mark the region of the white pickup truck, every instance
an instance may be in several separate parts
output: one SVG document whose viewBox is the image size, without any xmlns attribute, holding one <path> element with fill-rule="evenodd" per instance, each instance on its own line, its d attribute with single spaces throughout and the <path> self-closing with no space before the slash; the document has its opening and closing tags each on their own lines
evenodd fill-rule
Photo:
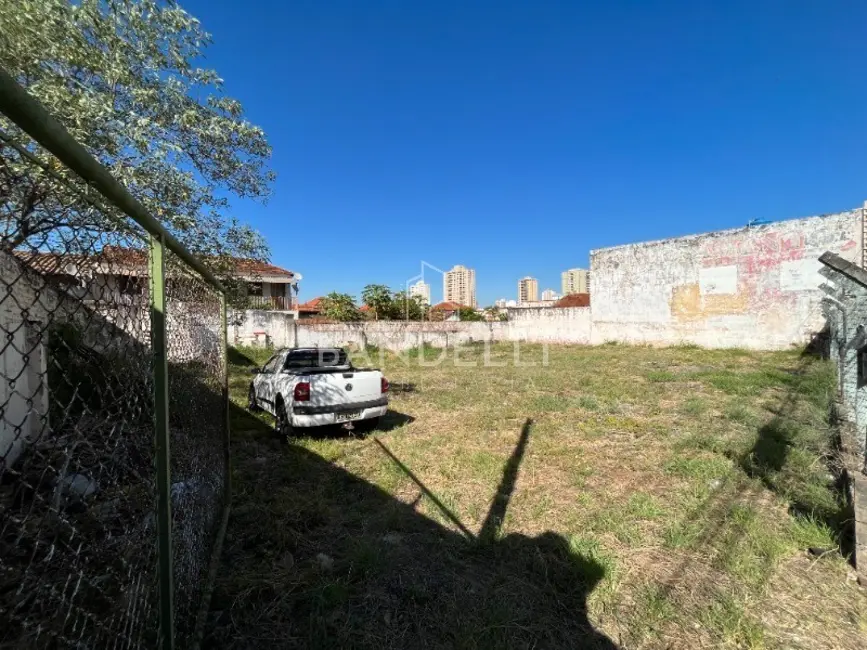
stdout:
<svg viewBox="0 0 867 650">
<path fill-rule="evenodd" d="M 254 376 L 249 387 L 248 406 L 250 410 L 265 410 L 275 417 L 277 433 L 291 437 L 295 428 L 342 424 L 351 429 L 373 430 L 387 410 L 389 383 L 379 370 L 354 368 L 348 358 L 346 351 L 340 348 L 290 348 L 277 351 L 262 368 L 253 369 Z"/>
</svg>

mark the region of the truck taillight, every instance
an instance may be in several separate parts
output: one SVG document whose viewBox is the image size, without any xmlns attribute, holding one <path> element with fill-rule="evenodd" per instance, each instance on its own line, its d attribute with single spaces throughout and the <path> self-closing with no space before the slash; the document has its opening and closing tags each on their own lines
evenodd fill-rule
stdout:
<svg viewBox="0 0 867 650">
<path fill-rule="evenodd" d="M 307 382 L 300 382 L 294 387 L 293 398 L 295 402 L 310 401 L 310 384 Z"/>
<path fill-rule="evenodd" d="M 388 380 L 384 377 L 382 377 L 381 380 L 381 393 L 386 394 L 389 390 L 389 384 Z"/>
</svg>

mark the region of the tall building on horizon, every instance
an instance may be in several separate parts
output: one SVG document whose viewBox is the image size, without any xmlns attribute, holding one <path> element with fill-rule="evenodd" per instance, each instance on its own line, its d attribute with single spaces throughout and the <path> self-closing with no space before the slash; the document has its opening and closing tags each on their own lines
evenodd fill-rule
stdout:
<svg viewBox="0 0 867 650">
<path fill-rule="evenodd" d="M 518 281 L 518 303 L 534 302 L 538 301 L 538 280 L 529 276 L 527 276 Z"/>
<path fill-rule="evenodd" d="M 564 271 L 561 275 L 562 290 L 561 292 L 563 296 L 579 293 L 589 293 L 590 289 L 590 283 L 589 272 L 585 269 L 575 268 Z"/>
<path fill-rule="evenodd" d="M 459 265 L 455 265 L 451 270 L 446 272 L 443 279 L 444 285 L 443 293 L 445 302 L 453 302 L 462 305 L 474 308 L 476 307 L 476 295 L 475 274 L 475 270 Z"/>
<path fill-rule="evenodd" d="M 555 301 L 559 299 L 558 294 L 552 289 L 547 289 L 542 292 L 541 297 L 541 301 Z"/>
<path fill-rule="evenodd" d="M 431 296 L 430 285 L 424 282 L 424 280 L 420 280 L 409 287 L 409 296 L 418 296 L 422 300 L 424 304 L 429 305 L 431 304 Z"/>
</svg>

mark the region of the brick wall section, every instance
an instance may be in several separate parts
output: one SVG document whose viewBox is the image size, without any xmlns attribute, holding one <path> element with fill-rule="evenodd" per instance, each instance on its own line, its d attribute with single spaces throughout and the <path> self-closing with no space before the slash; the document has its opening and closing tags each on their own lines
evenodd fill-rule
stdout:
<svg viewBox="0 0 867 650">
<path fill-rule="evenodd" d="M 823 328 L 818 256 L 829 250 L 859 263 L 862 249 L 861 208 L 839 214 L 778 222 L 771 224 L 598 250 L 591 252 L 592 302 L 592 342 L 599 343 L 610 340 L 662 344 L 689 342 L 709 347 L 743 347 L 757 349 L 776 349 L 807 342 L 812 334 Z"/>
</svg>

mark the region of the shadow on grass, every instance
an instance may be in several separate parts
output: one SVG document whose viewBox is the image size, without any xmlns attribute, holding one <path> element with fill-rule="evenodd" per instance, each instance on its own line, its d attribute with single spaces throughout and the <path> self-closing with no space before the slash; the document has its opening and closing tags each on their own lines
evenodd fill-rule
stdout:
<svg viewBox="0 0 867 650">
<path fill-rule="evenodd" d="M 844 557 L 852 557 L 854 550 L 853 517 L 845 498 L 842 478 L 828 473 L 835 470 L 833 456 L 834 440 L 827 440 L 827 450 L 812 449 L 802 427 L 788 418 L 777 415 L 769 422 L 759 428 L 756 440 L 751 449 L 739 459 L 740 466 L 747 475 L 760 480 L 766 488 L 787 499 L 789 503 L 789 510 L 793 515 L 808 518 L 821 524 L 832 532 Z M 816 460 L 822 461 L 817 467 Z"/>
<path fill-rule="evenodd" d="M 229 365 L 252 367 L 259 365 L 249 356 L 237 348 L 231 345 L 227 347 L 227 357 Z"/>
<path fill-rule="evenodd" d="M 491 507 L 479 533 L 479 541 L 484 544 L 492 543 L 499 537 L 511 497 L 514 491 L 518 475 L 518 470 L 527 446 L 532 425 L 532 420 L 528 418 L 522 427 L 518 441 L 504 469 L 502 479 L 493 500 Z"/>
<path fill-rule="evenodd" d="M 362 439 L 373 433 L 386 433 L 411 423 L 416 419 L 412 416 L 390 409 L 381 418 L 375 430 L 364 430 L 358 429 L 350 430 L 338 425 L 303 428 L 294 429 L 296 439 L 309 439 L 314 440 L 351 438 Z M 230 415 L 232 430 L 247 433 L 256 432 L 258 436 L 268 436 L 276 440 L 280 439 L 274 430 L 272 417 L 266 413 L 261 411 L 255 414 L 233 405 Z"/>
<path fill-rule="evenodd" d="M 518 466 L 530 435 L 529 421 L 521 431 L 515 451 L 508 463 L 483 531 L 490 541 L 482 545 L 452 512 L 452 523 L 461 533 L 417 512 L 415 507 L 299 445 L 282 446 L 262 419 L 234 409 L 234 504 L 213 600 L 206 647 L 389 648 L 615 648 L 614 643 L 594 629 L 587 617 L 586 599 L 604 575 L 604 569 L 595 559 L 575 553 L 565 538 L 549 532 L 533 538 L 518 534 L 501 535 L 500 526 L 518 475 Z M 410 480 L 400 493 L 418 489 L 418 498 L 407 492 L 407 502 L 427 498 L 448 509 L 390 450 L 381 460 Z"/>
<path fill-rule="evenodd" d="M 765 487 L 788 500 L 791 514 L 815 520 L 832 531 L 844 556 L 849 556 L 853 550 L 852 517 L 843 494 L 843 484 L 830 473 L 838 470 L 835 452 L 839 445 L 831 415 L 831 398 L 835 388 L 826 384 L 814 364 L 819 363 L 825 348 L 825 337 L 820 333 L 802 353 L 799 366 L 786 383 L 787 391 L 771 411 L 776 415 L 759 429 L 753 446 L 738 459 L 740 466 L 748 476 L 761 480 Z M 823 426 L 815 422 L 804 423 L 799 420 L 798 410 L 801 403 L 820 411 L 827 418 Z"/>
<path fill-rule="evenodd" d="M 822 330 L 813 334 L 801 354 L 802 357 L 811 357 L 815 359 L 828 359 L 830 352 L 830 327 L 827 323 Z"/>
<path fill-rule="evenodd" d="M 833 471 L 835 439 L 833 424 L 829 425 L 833 387 L 822 374 L 821 354 L 809 349 L 802 353 L 797 369 L 776 374 L 777 385 L 782 391 L 776 403 L 765 408 L 774 415 L 770 421 L 758 427 L 751 444 L 745 449 L 737 444 L 721 452 L 733 461 L 737 469 L 729 474 L 683 519 L 687 527 L 695 520 L 706 522 L 689 543 L 690 548 L 701 548 L 724 535 L 728 525 L 728 514 L 733 506 L 754 491 L 754 487 L 742 481 L 743 475 L 759 481 L 765 488 L 787 500 L 791 515 L 807 518 L 828 528 L 834 535 L 843 556 L 850 556 L 852 549 L 851 518 L 842 495 L 840 482 L 829 481 L 829 471 Z M 665 581 L 666 593 L 686 578 L 692 560 L 684 560 Z M 803 422 L 804 410 L 811 414 Z"/>
</svg>

